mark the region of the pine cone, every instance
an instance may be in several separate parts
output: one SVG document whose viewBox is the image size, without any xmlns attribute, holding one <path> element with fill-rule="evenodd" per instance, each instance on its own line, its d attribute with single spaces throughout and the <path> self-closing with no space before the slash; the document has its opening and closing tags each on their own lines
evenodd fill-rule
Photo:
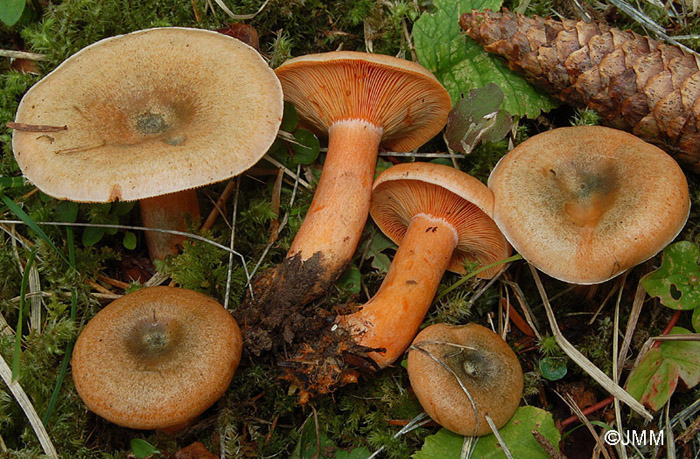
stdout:
<svg viewBox="0 0 700 459">
<path fill-rule="evenodd" d="M 695 172 L 700 172 L 700 58 L 676 46 L 665 44 L 630 31 L 623 31 L 598 23 L 524 16 L 505 10 L 499 13 L 490 11 L 465 13 L 460 19 L 460 26 L 487 51 L 504 57 L 511 69 L 524 73 L 529 80 L 547 90 L 564 102 L 577 107 L 593 109 L 600 113 L 606 125 L 631 132 L 648 142 L 659 145 Z"/>
</svg>

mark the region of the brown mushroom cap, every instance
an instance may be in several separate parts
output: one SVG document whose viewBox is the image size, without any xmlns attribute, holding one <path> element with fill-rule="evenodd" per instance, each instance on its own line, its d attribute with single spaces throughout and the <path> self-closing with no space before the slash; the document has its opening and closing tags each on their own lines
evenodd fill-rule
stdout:
<svg viewBox="0 0 700 459">
<path fill-rule="evenodd" d="M 572 283 L 591 284 L 603 282 L 655 255 L 676 237 L 686 223 L 690 205 L 687 181 L 678 164 L 662 150 L 622 131 L 596 126 L 558 128 L 532 137 L 504 156 L 491 173 L 489 184 L 495 196 L 494 219 L 514 248 L 529 262 L 552 277 Z"/>
<path fill-rule="evenodd" d="M 325 134 L 333 123 L 342 120 L 362 119 L 383 128 L 382 145 L 388 148 L 406 151 L 417 148 L 438 133 L 445 125 L 451 105 L 449 94 L 429 71 L 416 63 L 390 56 L 347 51 L 341 51 L 302 56 L 289 60 L 275 70 L 283 86 L 286 100 L 294 104 L 300 114 L 318 133 Z"/>
<path fill-rule="evenodd" d="M 492 418 L 498 429 L 506 424 L 519 406 L 523 390 L 523 376 L 520 364 L 515 354 L 505 341 L 490 330 L 477 324 L 458 326 L 435 324 L 424 329 L 416 337 L 408 355 L 407 368 L 411 385 L 421 405 L 431 418 L 444 427 L 461 435 L 474 436 L 480 436 L 490 434 L 491 430 L 485 418 L 486 413 Z M 473 406 L 455 376 L 424 352 L 414 349 L 418 347 L 428 352 L 451 368 L 469 392 L 477 408 L 478 416 L 478 430 Z M 443 343 L 455 343 L 457 346 Z"/>
<path fill-rule="evenodd" d="M 418 214 L 426 214 L 443 219 L 454 226 L 458 234 L 459 240 L 447 270 L 464 274 L 464 260 L 477 261 L 482 267 L 506 258 L 510 255 L 511 248 L 491 217 L 493 205 L 493 196 L 491 191 L 477 179 L 452 167 L 430 163 L 404 163 L 392 167 L 384 171 L 374 182 L 370 212 L 375 223 L 391 240 L 400 245 L 402 239 L 412 218 Z M 478 277 L 491 278 L 504 267 L 497 266 L 481 273 Z"/>
<path fill-rule="evenodd" d="M 108 38 L 88 46 L 68 59 L 28 91 L 21 102 L 16 115 L 16 122 L 35 125 L 67 126 L 67 130 L 47 133 L 14 130 L 13 147 L 17 161 L 26 177 L 40 189 L 51 196 L 84 202 L 130 201 L 198 187 L 237 175 L 259 161 L 274 140 L 281 121 L 283 106 L 281 87 L 274 73 L 256 51 L 238 40 L 212 31 L 182 28 L 156 28 Z"/>
<path fill-rule="evenodd" d="M 221 397 L 228 387 L 240 360 L 242 348 L 241 332 L 231 314 L 213 299 L 194 291 L 171 287 L 152 287 L 142 289 L 115 300 L 99 312 L 86 326 L 76 342 L 72 358 L 72 372 L 77 391 L 89 409 L 113 423 L 135 429 L 160 429 L 181 425 L 199 415 Z"/>
</svg>

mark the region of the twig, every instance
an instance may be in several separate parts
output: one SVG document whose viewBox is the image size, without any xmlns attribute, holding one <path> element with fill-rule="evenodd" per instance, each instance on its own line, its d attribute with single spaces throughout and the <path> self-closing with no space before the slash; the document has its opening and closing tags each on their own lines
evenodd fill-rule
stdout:
<svg viewBox="0 0 700 459">
<path fill-rule="evenodd" d="M 38 125 L 22 123 L 14 122 L 7 122 L 6 127 L 17 131 L 34 132 L 55 132 L 64 131 L 68 129 L 67 125 L 60 126 L 44 125 Z"/>
<path fill-rule="evenodd" d="M 551 459 L 566 459 L 566 457 L 543 435 L 537 430 L 533 430 L 531 433 L 535 439 L 545 451 Z"/>
<path fill-rule="evenodd" d="M 255 18 L 258 14 L 262 12 L 270 0 L 266 0 L 262 5 L 255 13 L 247 14 L 241 14 L 243 15 L 233 13 L 225 4 L 222 0 L 214 0 L 217 4 L 228 16 L 234 20 L 247 20 Z"/>
<path fill-rule="evenodd" d="M 41 54 L 21 51 L 11 50 L 0 50 L 0 57 L 5 57 L 13 59 L 24 59 L 38 61 L 47 60 L 48 56 Z"/>
<path fill-rule="evenodd" d="M 263 156 L 263 160 L 264 159 L 271 163 L 275 166 L 284 170 L 286 174 L 303 186 L 307 189 L 311 189 L 310 184 L 301 178 L 278 161 L 268 155 Z"/>
<path fill-rule="evenodd" d="M 231 221 L 231 233 L 229 247 L 230 250 L 229 255 L 227 277 L 224 304 L 224 308 L 228 309 L 229 298 L 230 294 L 233 265 L 233 254 L 235 235 L 239 190 L 240 180 L 238 177 L 235 181 L 236 186 L 235 190 L 233 210 Z M 251 290 L 251 296 L 252 294 L 252 288 Z"/>
<path fill-rule="evenodd" d="M 648 412 L 640 402 L 635 399 L 621 387 L 613 382 L 609 377 L 593 364 L 570 343 L 563 335 L 560 330 L 545 291 L 538 274 L 533 266 L 529 265 L 531 271 L 539 292 L 542 298 L 548 320 L 554 336 L 561 349 L 578 365 L 612 395 L 621 400 L 636 412 L 648 420 L 652 420 L 653 416 Z"/>
<path fill-rule="evenodd" d="M 27 417 L 46 455 L 53 458 L 58 458 L 57 452 L 42 422 L 32 404 L 18 381 L 12 381 L 11 370 L 4 359 L 0 354 L 0 376 L 8 387 Z"/>
<path fill-rule="evenodd" d="M 211 229 L 216 220 L 224 207 L 225 203 L 230 196 L 236 184 L 235 179 L 231 179 L 228 183 L 215 203 L 214 207 L 201 227 L 202 230 L 206 230 Z"/>
<path fill-rule="evenodd" d="M 502 449 L 504 453 L 508 459 L 513 459 L 513 457 L 507 446 L 501 436 L 495 424 L 488 414 L 485 414 L 485 418 L 488 424 Z"/>
<path fill-rule="evenodd" d="M 646 293 L 640 280 L 638 284 L 633 302 L 632 309 L 628 320 L 625 334 L 621 348 L 618 355 L 619 366 L 617 372 L 618 381 L 624 367 L 628 352 L 638 320 L 640 316 Z"/>
<path fill-rule="evenodd" d="M 619 340 L 619 323 L 620 303 L 626 280 L 629 271 L 625 271 L 619 284 L 618 294 L 615 306 L 613 332 L 612 366 L 612 374 L 614 384 L 619 384 L 618 358 Z M 622 417 L 620 404 L 618 399 L 614 398 L 614 408 L 616 420 L 616 426 L 619 432 L 623 431 Z M 627 453 L 625 445 L 617 445 L 621 459 L 627 459 Z"/>
<path fill-rule="evenodd" d="M 578 406 L 573 399 L 570 394 L 566 393 L 566 397 L 561 394 L 555 390 L 555 392 L 567 405 L 570 409 L 587 428 L 600 448 L 606 458 L 607 459 L 611 459 L 600 438 L 593 426 L 586 416 L 581 410 Z"/>
</svg>

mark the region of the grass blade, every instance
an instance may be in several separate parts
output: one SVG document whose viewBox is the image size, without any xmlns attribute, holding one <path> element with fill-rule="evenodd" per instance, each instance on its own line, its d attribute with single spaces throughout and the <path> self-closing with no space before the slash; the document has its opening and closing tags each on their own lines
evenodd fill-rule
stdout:
<svg viewBox="0 0 700 459">
<path fill-rule="evenodd" d="M 15 333 L 15 342 L 12 366 L 12 381 L 16 381 L 19 374 L 19 360 L 21 351 L 21 347 L 23 314 L 26 294 L 30 271 L 36 256 L 36 248 L 31 251 L 24 269 L 21 282 L 20 299 L 19 304 L 18 321 Z"/>
<path fill-rule="evenodd" d="M 0 193 L 0 198 L 10 210 L 42 239 L 49 244 L 50 247 L 55 250 L 58 255 L 68 264 L 70 264 L 69 262 L 53 243 L 43 230 L 31 219 L 28 214 L 17 205 L 14 201 L 4 194 Z"/>
</svg>

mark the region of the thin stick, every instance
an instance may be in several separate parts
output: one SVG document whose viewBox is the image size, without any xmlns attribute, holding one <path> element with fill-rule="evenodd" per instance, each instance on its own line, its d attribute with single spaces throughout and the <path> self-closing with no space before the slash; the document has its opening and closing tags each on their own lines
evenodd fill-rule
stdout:
<svg viewBox="0 0 700 459">
<path fill-rule="evenodd" d="M 239 192 L 240 179 L 235 179 L 236 188 L 235 189 L 233 211 L 231 219 L 231 234 L 229 248 L 230 250 L 229 255 L 227 277 L 225 295 L 224 304 L 224 308 L 228 309 L 229 298 L 230 294 L 233 265 L 233 254 L 235 235 L 237 211 L 237 208 Z M 252 294 L 252 288 L 251 290 L 251 296 Z"/>
<path fill-rule="evenodd" d="M 618 358 L 619 340 L 619 322 L 620 304 L 623 291 L 627 276 L 629 271 L 626 271 L 623 275 L 619 286 L 618 295 L 615 306 L 613 333 L 612 366 L 612 374 L 614 383 L 619 384 Z M 623 431 L 622 415 L 619 401 L 616 397 L 614 400 L 614 408 L 616 420 L 616 426 L 619 432 Z M 627 459 L 627 453 L 626 449 L 622 444 L 618 448 L 621 459 Z"/>
<path fill-rule="evenodd" d="M 607 459 L 611 459 L 600 438 L 592 424 L 578 406 L 575 401 L 570 394 L 566 394 L 566 397 L 561 394 L 555 390 L 555 392 L 567 405 L 570 409 L 587 428 L 600 448 L 606 458 Z"/>
<path fill-rule="evenodd" d="M 201 227 L 202 230 L 206 230 L 211 229 L 216 220 L 224 207 L 225 203 L 230 196 L 235 186 L 236 186 L 235 179 L 231 179 L 228 183 L 215 203 L 214 207 Z"/>
<path fill-rule="evenodd" d="M 10 368 L 2 356 L 0 354 L 0 376 L 8 387 L 27 417 L 46 455 L 53 458 L 58 458 L 57 452 L 45 428 L 32 404 L 18 381 L 12 381 L 12 373 Z"/>
<path fill-rule="evenodd" d="M 609 377 L 593 364 L 570 343 L 563 335 L 560 330 L 545 291 L 538 274 L 533 266 L 529 265 L 531 271 L 544 304 L 548 320 L 554 336 L 561 349 L 578 365 L 612 395 L 619 399 L 647 420 L 652 420 L 653 416 L 646 410 L 642 404 L 635 399 L 621 387 L 613 382 Z"/>
<path fill-rule="evenodd" d="M 255 13 L 247 14 L 235 14 L 224 4 L 223 0 L 214 0 L 221 9 L 231 18 L 238 21 L 243 20 L 247 20 L 255 18 L 261 11 L 266 7 L 270 0 L 266 0 L 262 5 Z"/>
<path fill-rule="evenodd" d="M 39 61 L 45 60 L 48 58 L 46 55 L 42 54 L 20 51 L 12 50 L 0 50 L 0 57 L 5 57 L 13 59 L 23 59 Z"/>
<path fill-rule="evenodd" d="M 488 414 L 485 414 L 485 418 L 498 442 L 507 458 L 509 459 L 513 459 L 513 457 L 504 441 L 500 435 L 498 429 L 493 421 Z"/>
<path fill-rule="evenodd" d="M 278 161 L 268 155 L 266 155 L 262 158 L 271 163 L 275 166 L 283 169 L 286 174 L 296 181 L 301 185 L 308 189 L 311 189 L 310 184 L 301 178 Z"/>
<path fill-rule="evenodd" d="M 44 125 L 38 125 L 22 123 L 14 122 L 7 122 L 6 127 L 17 131 L 36 132 L 55 132 L 64 131 L 68 129 L 67 125 L 60 126 Z"/>
<path fill-rule="evenodd" d="M 643 305 L 646 293 L 640 280 L 638 284 L 633 302 L 632 309 L 628 321 L 625 334 L 622 345 L 618 355 L 618 362 L 620 362 L 617 372 L 618 382 L 621 375 L 627 357 L 627 353 L 629 349 Z"/>
</svg>

